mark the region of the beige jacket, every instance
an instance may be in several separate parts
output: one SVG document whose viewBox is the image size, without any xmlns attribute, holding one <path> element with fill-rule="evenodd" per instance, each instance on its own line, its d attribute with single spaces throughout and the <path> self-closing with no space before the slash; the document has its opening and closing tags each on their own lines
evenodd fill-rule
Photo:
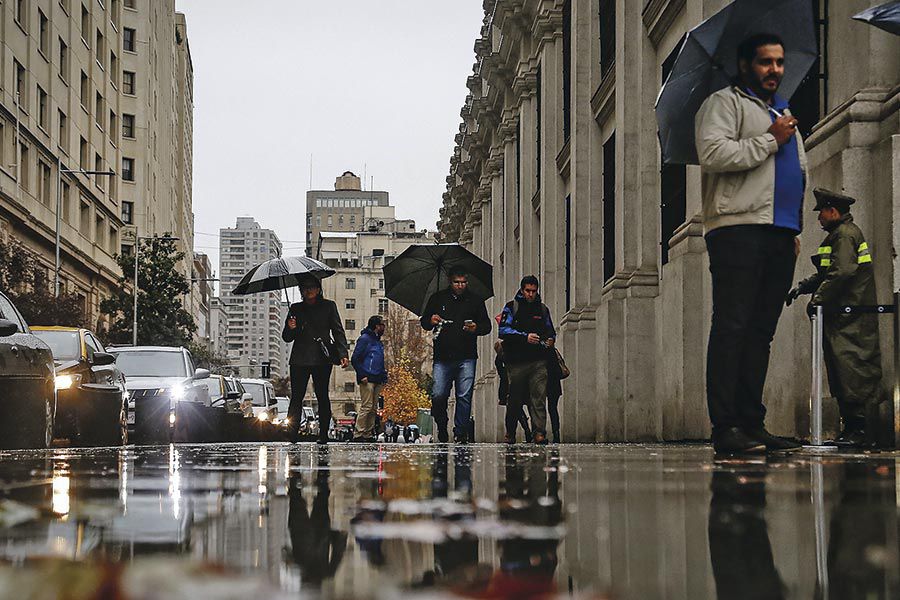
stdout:
<svg viewBox="0 0 900 600">
<path fill-rule="evenodd" d="M 752 224 L 772 224 L 774 220 L 775 156 L 779 147 L 773 135 L 767 131 L 772 123 L 767 106 L 759 99 L 753 97 L 736 87 L 732 86 L 712 94 L 702 105 L 695 118 L 695 132 L 697 151 L 702 172 L 702 208 L 706 232 L 725 226 Z M 797 133 L 799 159 L 804 175 L 808 180 L 806 155 L 801 135 Z"/>
</svg>

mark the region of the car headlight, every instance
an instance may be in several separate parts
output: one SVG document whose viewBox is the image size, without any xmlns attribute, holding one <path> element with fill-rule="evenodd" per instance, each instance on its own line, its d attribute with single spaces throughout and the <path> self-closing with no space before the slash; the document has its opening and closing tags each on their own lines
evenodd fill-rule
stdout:
<svg viewBox="0 0 900 600">
<path fill-rule="evenodd" d="M 66 374 L 56 375 L 55 380 L 55 390 L 65 390 L 77 386 L 81 380 L 81 375 L 79 374 L 72 375 Z"/>
<path fill-rule="evenodd" d="M 278 425 L 282 424 L 282 420 L 280 418 L 276 418 L 272 421 L 273 425 Z"/>
<path fill-rule="evenodd" d="M 289 418 L 285 418 L 281 421 L 281 425 L 286 427 L 289 426 L 290 426 L 290 420 Z"/>
<path fill-rule="evenodd" d="M 169 423 L 170 425 L 174 425 L 176 422 L 176 415 L 174 412 L 170 412 L 169 419 Z"/>
<path fill-rule="evenodd" d="M 177 401 L 183 400 L 186 394 L 186 388 L 182 385 L 176 385 L 170 389 L 170 394 L 173 399 Z"/>
<path fill-rule="evenodd" d="M 267 421 L 269 417 L 268 413 L 264 412 L 261 412 L 256 418 L 260 421 Z"/>
</svg>

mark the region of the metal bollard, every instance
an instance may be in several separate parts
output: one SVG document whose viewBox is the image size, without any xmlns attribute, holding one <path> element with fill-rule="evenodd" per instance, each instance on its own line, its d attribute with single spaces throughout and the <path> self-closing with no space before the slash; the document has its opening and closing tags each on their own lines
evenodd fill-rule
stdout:
<svg viewBox="0 0 900 600">
<path fill-rule="evenodd" d="M 811 321 L 812 327 L 811 343 L 812 375 L 810 398 L 810 430 L 811 444 L 804 446 L 805 450 L 813 452 L 830 452 L 838 450 L 836 446 L 824 446 L 822 438 L 822 375 L 823 353 L 823 329 L 824 323 L 823 306 L 816 306 L 816 312 Z"/>
</svg>

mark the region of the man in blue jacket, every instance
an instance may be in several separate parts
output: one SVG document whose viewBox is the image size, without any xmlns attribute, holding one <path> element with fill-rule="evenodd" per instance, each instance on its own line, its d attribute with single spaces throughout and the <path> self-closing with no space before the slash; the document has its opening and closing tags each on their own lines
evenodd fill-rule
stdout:
<svg viewBox="0 0 900 600">
<path fill-rule="evenodd" d="M 376 440 L 375 424 L 377 400 L 384 385 L 387 381 L 387 374 L 385 366 L 384 348 L 381 338 L 385 331 L 385 326 L 382 316 L 374 315 L 368 321 L 368 325 L 361 333 L 356 343 L 351 359 L 351 363 L 356 373 L 360 392 L 360 406 L 357 417 L 353 441 L 367 442 Z"/>
</svg>

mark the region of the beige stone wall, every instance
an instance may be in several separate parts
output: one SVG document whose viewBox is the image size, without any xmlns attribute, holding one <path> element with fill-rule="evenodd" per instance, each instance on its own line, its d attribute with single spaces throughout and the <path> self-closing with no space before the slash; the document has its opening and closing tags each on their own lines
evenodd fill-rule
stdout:
<svg viewBox="0 0 900 600">
<path fill-rule="evenodd" d="M 700 177 L 698 167 L 686 168 L 686 218 L 669 242 L 669 261 L 663 265 L 660 249 L 660 162 L 654 106 L 661 84 L 663 64 L 685 32 L 726 5 L 725 0 L 616 0 L 616 58 L 610 72 L 601 77 L 600 17 L 596 0 L 571 0 L 571 133 L 565 137 L 563 118 L 564 0 L 498 0 L 487 2 L 482 34 L 475 44 L 476 70 L 466 83 L 470 92 L 463 109 L 439 224 L 442 240 L 461 242 L 495 266 L 495 314 L 514 293 L 521 274 L 534 272 L 542 278 L 544 299 L 557 322 L 561 346 L 574 373 L 564 384 L 562 406 L 564 439 L 571 441 L 622 441 L 700 439 L 709 436 L 705 399 L 705 353 L 711 310 L 710 281 L 700 219 Z M 873 248 L 882 301 L 889 301 L 898 271 L 893 253 L 899 228 L 893 223 L 899 196 L 898 106 L 900 102 L 900 39 L 849 19 L 873 1 L 828 2 L 827 103 L 808 142 L 812 184 L 842 189 L 862 199 L 854 211 Z M 785 312 L 775 340 L 766 395 L 769 428 L 780 434 L 808 434 L 809 324 L 801 308 Z M 495 409 L 496 377 L 489 359 L 491 338 L 482 341 L 475 402 L 477 428 L 482 439 L 502 439 L 502 413 Z M 797 276 L 809 271 L 807 258 L 822 236 L 808 211 Z M 604 176 L 615 176 L 615 213 L 611 223 L 604 220 Z M 614 234 L 615 260 L 611 278 L 604 275 L 604 236 Z M 615 132 L 615 162 L 609 173 L 604 172 L 604 145 Z M 882 342 L 888 379 L 891 336 L 886 319 Z M 890 403 L 885 403 L 882 414 L 886 437 L 892 424 Z M 825 427 L 834 428 L 837 420 L 830 402 Z"/>
</svg>

